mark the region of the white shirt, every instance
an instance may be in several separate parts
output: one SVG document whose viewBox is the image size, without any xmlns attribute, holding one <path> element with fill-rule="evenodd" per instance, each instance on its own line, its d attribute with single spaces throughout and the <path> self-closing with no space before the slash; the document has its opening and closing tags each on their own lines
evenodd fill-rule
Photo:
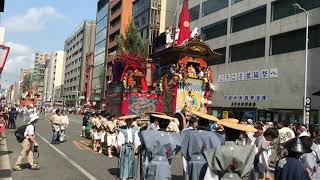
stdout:
<svg viewBox="0 0 320 180">
<path fill-rule="evenodd" d="M 28 126 L 27 124 L 27 126 L 24 133 L 24 136 L 27 140 L 29 135 L 33 136 L 34 134 L 34 125 L 29 124 Z"/>
<path fill-rule="evenodd" d="M 61 120 L 61 124 L 68 125 L 69 124 L 69 120 L 67 116 L 66 115 L 62 115 Z"/>
<path fill-rule="evenodd" d="M 120 131 L 118 135 L 117 140 L 118 147 L 121 147 L 123 144 L 131 142 L 131 143 L 133 142 L 132 129 L 133 128 L 127 128 L 126 130 L 128 135 L 127 142 L 125 140 L 125 135 Z M 141 143 L 139 138 L 138 131 L 136 131 L 135 134 L 135 140 L 134 143 L 135 141 L 134 145 L 136 149 Z"/>
</svg>

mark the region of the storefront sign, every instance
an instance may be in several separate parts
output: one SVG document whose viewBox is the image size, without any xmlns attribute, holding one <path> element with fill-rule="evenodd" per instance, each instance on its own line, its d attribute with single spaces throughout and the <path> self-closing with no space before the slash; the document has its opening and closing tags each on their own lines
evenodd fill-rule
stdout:
<svg viewBox="0 0 320 180">
<path fill-rule="evenodd" d="M 311 103 L 311 97 L 306 97 L 305 104 L 305 117 L 306 119 L 305 120 L 308 125 L 310 121 L 310 117 Z"/>
<path fill-rule="evenodd" d="M 224 97 L 225 101 L 267 101 L 267 96 L 265 95 L 225 95 Z"/>
<path fill-rule="evenodd" d="M 278 68 L 274 68 L 270 69 L 267 69 L 251 71 L 243 72 L 228 73 L 224 74 L 218 75 L 218 83 L 229 82 L 241 81 L 246 80 L 256 80 L 273 78 L 277 78 L 278 76 Z"/>
</svg>

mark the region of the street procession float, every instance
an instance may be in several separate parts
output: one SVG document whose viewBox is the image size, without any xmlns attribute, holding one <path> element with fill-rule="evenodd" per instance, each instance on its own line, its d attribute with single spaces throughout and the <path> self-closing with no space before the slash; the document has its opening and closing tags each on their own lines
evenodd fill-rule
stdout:
<svg viewBox="0 0 320 180">
<path fill-rule="evenodd" d="M 188 116 L 188 111 L 192 109 L 207 113 L 207 108 L 211 101 L 214 88 L 212 83 L 212 69 L 209 65 L 214 64 L 212 63 L 223 56 L 213 52 L 209 46 L 201 40 L 197 26 L 191 33 L 190 28 L 190 19 L 186 1 L 184 1 L 184 7 L 181 12 L 180 16 L 179 25 L 174 30 L 170 27 L 153 41 L 153 53 L 147 59 L 134 53 L 123 53 L 115 58 L 112 69 L 113 73 L 113 80 L 108 86 L 107 96 L 106 96 L 108 111 L 113 114 L 118 115 L 136 114 L 143 118 L 147 117 L 146 112 L 162 112 L 171 115 L 175 114 L 179 120 L 186 115 Z"/>
<path fill-rule="evenodd" d="M 162 112 L 168 114 L 172 114 L 183 111 L 186 107 L 197 110 L 206 111 L 206 106 L 212 102 L 210 100 L 213 92 L 212 77 L 212 70 L 208 65 L 208 61 L 214 61 L 219 55 L 213 52 L 208 45 L 201 41 L 199 37 L 187 39 L 182 45 L 173 45 L 150 55 L 151 60 L 144 59 L 137 55 L 123 54 L 115 58 L 113 66 L 113 82 L 109 84 L 107 99 L 107 109 L 110 113 L 118 115 L 137 114 L 144 117 L 146 112 Z M 151 77 L 151 82 L 147 83 L 147 76 Z M 151 70 L 151 74 L 146 72 Z M 147 68 L 148 64 L 151 68 Z"/>
</svg>

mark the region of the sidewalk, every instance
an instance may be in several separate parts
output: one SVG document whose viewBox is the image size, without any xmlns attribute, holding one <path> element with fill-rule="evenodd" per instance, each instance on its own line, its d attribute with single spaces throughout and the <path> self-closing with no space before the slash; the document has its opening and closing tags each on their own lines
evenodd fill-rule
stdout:
<svg viewBox="0 0 320 180">
<path fill-rule="evenodd" d="M 13 152 L 9 151 L 8 152 L 7 146 L 6 139 L 4 139 L 0 141 L 1 145 L 0 143 L 0 180 L 12 180 L 12 174 L 9 161 L 9 154 Z"/>
</svg>

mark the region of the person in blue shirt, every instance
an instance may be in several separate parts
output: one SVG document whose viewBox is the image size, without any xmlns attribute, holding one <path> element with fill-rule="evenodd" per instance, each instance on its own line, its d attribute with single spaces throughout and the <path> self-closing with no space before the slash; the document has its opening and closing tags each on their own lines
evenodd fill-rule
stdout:
<svg viewBox="0 0 320 180">
<path fill-rule="evenodd" d="M 16 120 L 17 112 L 15 108 L 13 107 L 12 107 L 8 115 L 9 115 L 9 121 L 8 128 L 11 129 L 16 129 L 16 125 L 15 120 Z"/>
</svg>

